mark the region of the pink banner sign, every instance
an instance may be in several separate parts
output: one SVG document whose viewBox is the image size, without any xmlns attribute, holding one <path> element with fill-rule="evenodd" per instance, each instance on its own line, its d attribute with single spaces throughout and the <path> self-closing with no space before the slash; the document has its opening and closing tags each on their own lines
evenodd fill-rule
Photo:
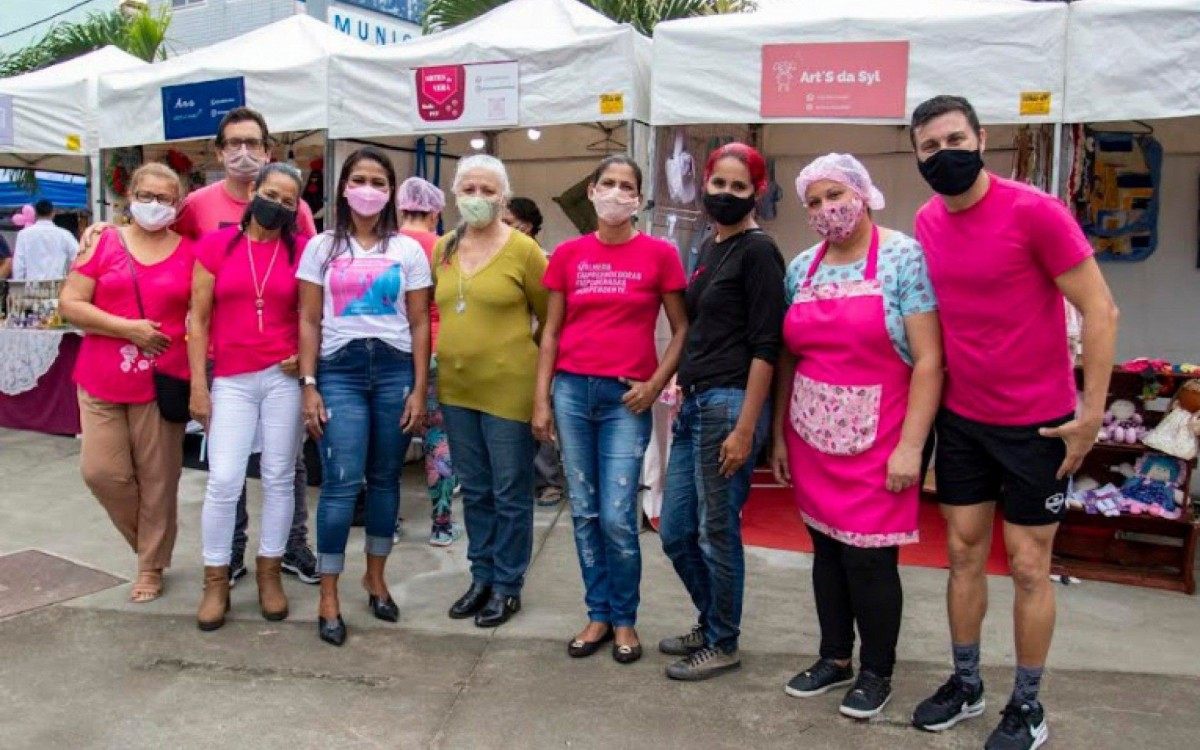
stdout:
<svg viewBox="0 0 1200 750">
<path fill-rule="evenodd" d="M 465 111 L 466 82 L 465 65 L 446 65 L 444 66 L 425 67 L 416 69 L 416 78 L 419 116 L 427 122 L 456 121 Z"/>
<path fill-rule="evenodd" d="M 908 73 L 909 45 L 907 41 L 802 43 L 764 45 L 762 49 L 761 94 L 760 114 L 764 117 L 822 118 L 846 119 L 904 118 Z"/>
</svg>

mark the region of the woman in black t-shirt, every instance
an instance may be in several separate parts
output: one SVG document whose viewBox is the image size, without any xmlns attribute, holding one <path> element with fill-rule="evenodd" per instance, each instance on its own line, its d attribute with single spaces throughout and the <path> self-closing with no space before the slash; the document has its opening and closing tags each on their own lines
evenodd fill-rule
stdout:
<svg viewBox="0 0 1200 750">
<path fill-rule="evenodd" d="M 784 262 L 773 240 L 756 225 L 752 210 L 767 185 L 766 162 L 758 151 L 745 144 L 731 143 L 713 151 L 706 164 L 704 205 L 716 232 L 704 245 L 685 295 L 690 328 L 677 377 L 685 398 L 675 426 L 663 502 L 660 533 L 663 546 L 699 612 L 699 622 L 688 634 L 661 641 L 660 652 L 685 657 L 667 667 L 668 678 L 697 681 L 739 666 L 738 642 L 744 584 L 744 561 L 739 514 L 748 495 L 754 462 L 767 436 L 770 419 L 769 398 L 773 369 L 781 344 L 781 328 L 784 311 Z"/>
</svg>

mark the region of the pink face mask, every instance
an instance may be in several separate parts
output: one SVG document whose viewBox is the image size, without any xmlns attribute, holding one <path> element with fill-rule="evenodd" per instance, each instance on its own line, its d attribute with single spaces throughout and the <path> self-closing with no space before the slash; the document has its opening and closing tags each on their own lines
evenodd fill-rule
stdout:
<svg viewBox="0 0 1200 750">
<path fill-rule="evenodd" d="M 361 216 L 370 217 L 379 214 L 389 202 L 389 193 L 366 185 L 354 187 L 347 187 L 343 194 L 353 211 Z"/>
<path fill-rule="evenodd" d="M 833 204 L 827 204 L 815 211 L 809 210 L 809 225 L 812 230 L 831 243 L 841 243 L 846 241 L 853 233 L 863 215 L 865 208 L 863 200 L 855 194 L 850 200 Z"/>
<path fill-rule="evenodd" d="M 604 223 L 613 226 L 619 226 L 629 220 L 638 209 L 640 202 L 637 198 L 625 195 L 619 188 L 612 188 L 604 191 L 594 190 L 591 199 L 599 220 Z"/>
</svg>

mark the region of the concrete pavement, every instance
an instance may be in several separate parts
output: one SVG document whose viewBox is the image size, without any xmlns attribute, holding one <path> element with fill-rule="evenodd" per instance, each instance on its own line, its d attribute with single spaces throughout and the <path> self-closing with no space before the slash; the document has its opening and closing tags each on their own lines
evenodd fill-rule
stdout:
<svg viewBox="0 0 1200 750">
<path fill-rule="evenodd" d="M 340 650 L 322 644 L 315 637 L 316 588 L 286 579 L 293 615 L 284 623 L 267 623 L 258 615 L 252 578 L 234 589 L 231 622 L 215 633 L 202 634 L 193 626 L 200 585 L 199 516 L 205 474 L 186 470 L 181 488 L 180 535 L 165 597 L 147 606 L 128 603 L 128 583 L 0 620 L 0 748 L 380 747 L 501 748 L 722 748 L 726 747 L 913 748 L 980 748 L 1011 688 L 1011 585 L 1003 578 L 991 578 L 992 614 L 987 622 L 983 656 L 990 705 L 986 717 L 941 735 L 922 734 L 906 725 L 910 707 L 944 679 L 948 638 L 943 613 L 944 571 L 904 568 L 906 610 L 893 700 L 881 720 L 861 725 L 836 715 L 837 695 L 802 701 L 785 696 L 782 683 L 812 660 L 817 643 L 807 555 L 766 550 L 749 550 L 742 670 L 705 683 L 675 684 L 661 677 L 667 659 L 652 649 L 658 638 L 688 629 L 694 614 L 654 535 L 643 535 L 644 575 L 640 631 L 648 653 L 638 664 L 622 668 L 602 652 L 589 660 L 568 660 L 564 644 L 583 622 L 581 590 L 569 519 L 557 509 L 538 511 L 536 553 L 523 599 L 523 613 L 493 632 L 444 617 L 445 609 L 467 584 L 464 541 L 442 550 L 426 545 L 428 507 L 417 471 L 408 472 L 403 505 L 408 531 L 389 565 L 389 581 L 402 613 L 398 626 L 371 619 L 359 584 L 362 555 L 350 554 L 341 592 L 351 640 Z M 1059 590 L 1059 630 L 1043 695 L 1051 712 L 1052 748 L 1196 747 L 1200 729 L 1200 661 L 1195 652 L 1196 598 L 1094 582 Z M 78 477 L 76 440 L 0 430 L 0 555 L 34 548 L 127 580 L 132 574 L 133 558 Z M 258 516 L 258 483 L 251 482 L 252 519 Z M 361 549 L 361 530 L 354 530 L 349 550 Z"/>
</svg>

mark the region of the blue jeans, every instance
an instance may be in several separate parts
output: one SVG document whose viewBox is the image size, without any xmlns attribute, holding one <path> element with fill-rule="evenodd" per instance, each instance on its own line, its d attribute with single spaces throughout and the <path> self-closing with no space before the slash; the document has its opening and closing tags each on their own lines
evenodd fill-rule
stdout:
<svg viewBox="0 0 1200 750">
<path fill-rule="evenodd" d="M 663 547 L 696 606 L 707 645 L 729 652 L 737 649 L 743 600 L 745 568 L 741 532 L 741 510 L 748 496 L 755 460 L 767 438 L 770 421 L 770 403 L 765 404 L 755 428 L 752 451 L 745 465 L 729 479 L 720 474 L 719 448 L 737 424 L 745 395 L 744 389 L 716 388 L 687 396 L 675 424 L 660 522 L 660 535 Z"/>
<path fill-rule="evenodd" d="M 329 418 L 319 445 L 323 469 L 323 482 L 317 511 L 318 573 L 339 575 L 344 567 L 345 549 L 359 489 L 366 480 L 366 554 L 381 557 L 391 553 L 398 505 L 400 474 L 410 438 L 400 427 L 406 401 L 414 385 L 413 356 L 376 339 L 361 339 L 353 341 L 318 362 L 317 381 Z"/>
<path fill-rule="evenodd" d="M 464 522 L 468 538 L 468 555 L 473 582 L 492 587 L 494 592 L 507 596 L 519 596 L 532 552 L 533 528 L 533 463 L 535 444 L 530 423 L 501 418 L 484 412 L 442 403 L 442 409 L 456 476 L 461 484 Z"/>
<path fill-rule="evenodd" d="M 636 621 L 641 573 L 638 494 L 642 462 L 652 429 L 652 413 L 632 414 L 620 399 L 629 389 L 615 378 L 583 376 L 560 372 L 554 377 L 553 406 L 568 486 L 576 545 L 585 588 L 585 600 L 590 621 L 609 623 L 616 627 L 633 627 Z"/>
</svg>

